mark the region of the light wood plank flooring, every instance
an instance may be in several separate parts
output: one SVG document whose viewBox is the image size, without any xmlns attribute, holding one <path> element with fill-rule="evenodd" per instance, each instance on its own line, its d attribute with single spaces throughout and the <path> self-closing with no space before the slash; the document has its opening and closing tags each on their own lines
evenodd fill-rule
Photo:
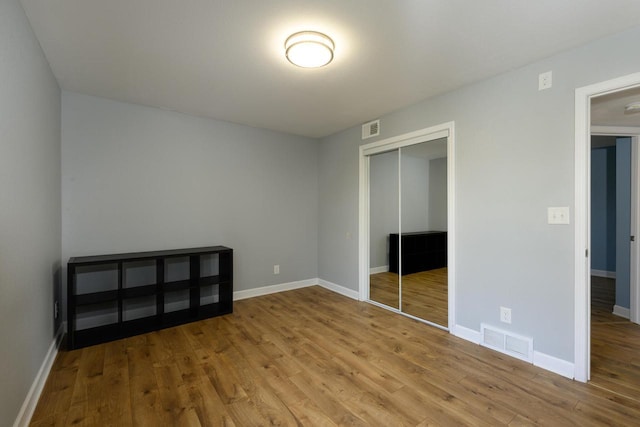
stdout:
<svg viewBox="0 0 640 427">
<path fill-rule="evenodd" d="M 640 415 L 640 402 L 590 385 L 575 382 L 455 337 L 446 332 L 369 304 L 358 302 L 316 286 L 236 302 L 233 314 L 83 349 L 59 353 L 36 410 L 32 425 L 80 425 L 101 426 L 298 425 L 424 426 L 431 425 L 514 426 L 538 424 L 556 426 L 637 425 Z"/>
<path fill-rule="evenodd" d="M 640 401 L 640 326 L 612 313 L 615 302 L 615 280 L 593 276 L 591 281 L 592 299 L 591 335 L 592 339 L 591 354 L 591 384 L 629 398 Z"/>
<path fill-rule="evenodd" d="M 428 271 L 419 272 L 402 276 L 402 311 L 412 315 L 446 327 L 448 326 L 448 268 L 441 268 Z M 370 299 L 397 309 L 399 305 L 398 280 L 398 275 L 390 272 L 385 272 L 370 275 Z"/>
</svg>

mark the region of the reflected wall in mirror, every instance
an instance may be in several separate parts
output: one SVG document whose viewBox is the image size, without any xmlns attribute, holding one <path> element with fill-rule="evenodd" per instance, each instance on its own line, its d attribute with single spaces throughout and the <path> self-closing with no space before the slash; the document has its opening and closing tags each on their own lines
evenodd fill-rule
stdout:
<svg viewBox="0 0 640 427">
<path fill-rule="evenodd" d="M 369 252 L 370 256 L 369 263 L 370 268 L 369 285 L 369 299 L 396 309 L 400 308 L 400 286 L 398 272 L 390 272 L 390 246 L 389 239 L 391 235 L 399 232 L 399 150 L 395 150 L 369 156 L 369 239 L 370 245 Z"/>
<path fill-rule="evenodd" d="M 448 326 L 448 282 L 447 259 L 447 139 L 445 138 L 400 148 L 401 192 L 401 234 L 390 235 L 392 257 L 394 252 L 401 248 L 401 311 L 439 325 Z"/>
</svg>

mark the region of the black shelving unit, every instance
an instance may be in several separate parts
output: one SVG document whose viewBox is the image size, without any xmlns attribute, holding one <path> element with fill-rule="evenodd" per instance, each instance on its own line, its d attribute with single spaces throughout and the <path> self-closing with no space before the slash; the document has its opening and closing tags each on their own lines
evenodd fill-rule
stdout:
<svg viewBox="0 0 640 427">
<path fill-rule="evenodd" d="M 68 349 L 74 349 L 233 312 L 233 250 L 223 246 L 208 247 L 79 257 L 70 258 L 67 267 Z"/>
</svg>

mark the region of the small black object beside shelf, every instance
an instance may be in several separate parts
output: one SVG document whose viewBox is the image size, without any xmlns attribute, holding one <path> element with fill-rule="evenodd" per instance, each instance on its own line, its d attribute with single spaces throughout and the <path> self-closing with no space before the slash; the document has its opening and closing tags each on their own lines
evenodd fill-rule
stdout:
<svg viewBox="0 0 640 427">
<path fill-rule="evenodd" d="M 220 315 L 233 313 L 233 250 L 223 246 L 78 257 L 71 257 L 67 266 L 67 294 L 68 346 L 70 350 Z"/>
</svg>

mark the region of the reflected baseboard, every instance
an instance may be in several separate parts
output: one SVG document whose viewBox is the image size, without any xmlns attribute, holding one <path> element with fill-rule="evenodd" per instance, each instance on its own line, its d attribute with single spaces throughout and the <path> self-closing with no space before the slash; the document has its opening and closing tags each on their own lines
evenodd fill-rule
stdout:
<svg viewBox="0 0 640 427">
<path fill-rule="evenodd" d="M 387 265 L 383 266 L 375 267 L 370 268 L 369 274 L 375 274 L 387 272 L 389 271 L 389 266 Z"/>
</svg>

